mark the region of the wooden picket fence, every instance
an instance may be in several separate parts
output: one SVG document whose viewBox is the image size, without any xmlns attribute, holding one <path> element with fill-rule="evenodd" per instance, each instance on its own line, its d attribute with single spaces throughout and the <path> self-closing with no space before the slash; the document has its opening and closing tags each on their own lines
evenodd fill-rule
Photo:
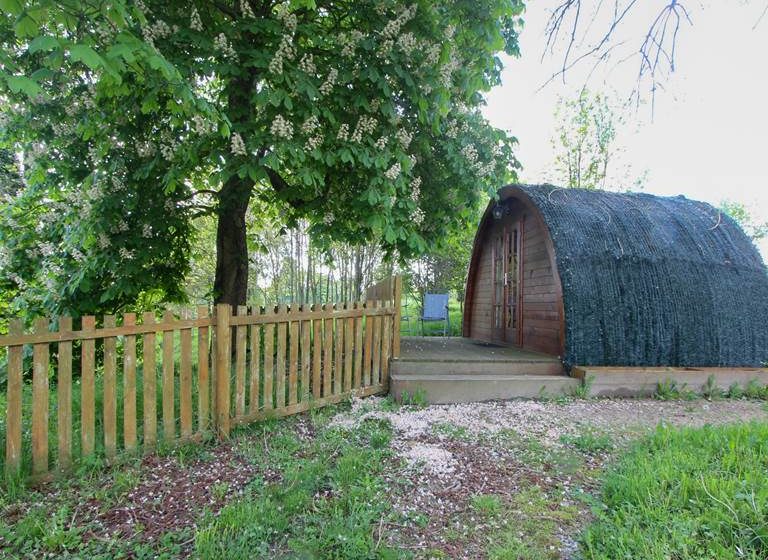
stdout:
<svg viewBox="0 0 768 560">
<path fill-rule="evenodd" d="M 158 446 L 201 440 L 208 433 L 227 439 L 232 425 L 292 414 L 339 402 L 353 394 L 365 396 L 388 391 L 389 358 L 399 355 L 399 325 L 401 278 L 389 281 L 389 296 L 379 300 L 308 306 L 283 305 L 270 309 L 216 305 L 213 315 L 207 306 L 199 307 L 195 318 L 166 311 L 159 321 L 154 313 L 143 313 L 140 323 L 134 313 L 103 317 L 99 327 L 94 316 L 83 316 L 76 331 L 71 318 L 60 317 L 55 325 L 47 318 L 35 319 L 31 333 L 25 333 L 21 320 L 12 320 L 7 336 L 0 336 L 0 352 L 7 349 L 7 394 L 5 424 L 5 473 L 10 476 L 30 474 L 35 478 L 45 478 L 55 471 L 67 471 L 79 460 L 102 457 L 111 462 L 122 452 L 151 452 Z M 30 363 L 24 347 L 31 349 L 31 383 L 24 382 L 25 365 Z M 79 376 L 73 376 L 73 362 L 79 369 Z"/>
</svg>

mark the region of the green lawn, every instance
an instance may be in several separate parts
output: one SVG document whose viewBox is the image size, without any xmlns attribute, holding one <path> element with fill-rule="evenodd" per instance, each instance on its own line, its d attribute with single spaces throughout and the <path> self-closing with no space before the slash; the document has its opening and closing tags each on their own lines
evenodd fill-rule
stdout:
<svg viewBox="0 0 768 560">
<path fill-rule="evenodd" d="M 765 560 L 768 556 L 768 423 L 751 423 L 730 426 L 694 428 L 677 428 L 661 427 L 651 436 L 637 443 L 605 477 L 597 521 L 585 531 L 580 542 L 585 560 L 643 559 L 648 560 L 704 560 Z"/>
</svg>

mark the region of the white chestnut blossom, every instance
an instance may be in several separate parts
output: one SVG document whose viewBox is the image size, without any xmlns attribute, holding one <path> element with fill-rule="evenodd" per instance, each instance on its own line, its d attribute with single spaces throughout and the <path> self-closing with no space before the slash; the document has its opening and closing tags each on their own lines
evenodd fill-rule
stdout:
<svg viewBox="0 0 768 560">
<path fill-rule="evenodd" d="M 402 51 L 407 55 L 410 56 L 413 51 L 417 48 L 417 41 L 415 37 L 412 33 L 408 32 L 400 35 L 397 40 L 397 44 Z"/>
<path fill-rule="evenodd" d="M 296 31 L 298 21 L 296 15 L 290 12 L 289 4 L 281 4 L 276 7 L 276 16 L 284 25 L 285 31 L 281 38 L 278 48 L 269 65 L 269 71 L 274 74 L 281 74 L 283 71 L 283 65 L 285 60 L 293 60 L 296 55 L 296 50 L 293 44 L 295 31 Z"/>
<path fill-rule="evenodd" d="M 425 60 L 425 65 L 430 66 L 434 66 L 438 64 L 441 51 L 441 45 L 434 43 L 428 43 L 428 46 L 422 46 L 422 50 L 426 53 Z"/>
<path fill-rule="evenodd" d="M 148 24 L 142 28 L 142 34 L 145 41 L 153 47 L 155 47 L 154 42 L 155 40 L 165 38 L 171 35 L 173 32 L 172 28 L 162 20 L 158 19 L 154 23 Z"/>
<path fill-rule="evenodd" d="M 422 181 L 421 177 L 416 176 L 412 179 L 410 183 L 411 193 L 411 199 L 416 202 L 420 196 L 420 188 Z"/>
<path fill-rule="evenodd" d="M 335 218 L 334 214 L 332 212 L 328 212 L 323 218 L 323 222 L 326 226 L 330 226 L 334 222 Z"/>
<path fill-rule="evenodd" d="M 361 142 L 364 135 L 370 135 L 375 129 L 378 123 L 377 119 L 373 117 L 362 116 L 359 120 L 350 140 L 354 142 Z"/>
<path fill-rule="evenodd" d="M 103 233 L 99 233 L 97 241 L 100 248 L 102 249 L 106 249 L 111 245 L 111 241 L 109 237 L 104 233 L 102 232 Z"/>
<path fill-rule="evenodd" d="M 332 90 L 338 78 L 338 71 L 336 68 L 332 68 L 329 72 L 324 83 L 320 86 L 319 90 L 322 95 L 328 95 Z"/>
<path fill-rule="evenodd" d="M 472 145 L 468 145 L 461 149 L 462 154 L 467 160 L 471 164 L 475 164 L 478 160 L 478 153 L 476 148 Z"/>
<path fill-rule="evenodd" d="M 233 154 L 239 156 L 246 156 L 247 152 L 245 144 L 242 137 L 239 133 L 236 132 L 231 135 L 230 139 L 231 143 L 230 145 L 230 149 Z"/>
<path fill-rule="evenodd" d="M 142 237 L 147 238 L 153 237 L 152 236 L 152 226 L 149 224 L 144 224 L 143 226 L 142 233 Z"/>
<path fill-rule="evenodd" d="M 440 77 L 443 84 L 446 88 L 451 86 L 453 73 L 460 67 L 460 61 L 452 56 L 452 58 L 445 64 L 441 67 L 440 72 Z"/>
<path fill-rule="evenodd" d="M 248 0 L 240 0 L 240 8 L 242 15 L 246 18 L 255 19 L 255 15 L 252 9 Z"/>
<path fill-rule="evenodd" d="M 321 146 L 323 142 L 323 137 L 319 135 L 316 135 L 309 138 L 306 142 L 304 147 L 306 151 L 311 151 Z"/>
<path fill-rule="evenodd" d="M 71 253 L 73 258 L 76 262 L 81 263 L 85 261 L 85 256 L 79 249 L 75 248 L 74 247 L 71 251 Z"/>
<path fill-rule="evenodd" d="M 55 253 L 55 249 L 54 245 L 50 242 L 41 242 L 38 247 L 43 257 L 51 257 Z"/>
<path fill-rule="evenodd" d="M 155 144 L 150 141 L 135 140 L 135 148 L 137 155 L 141 158 L 148 158 L 153 156 L 156 152 L 156 148 Z"/>
<path fill-rule="evenodd" d="M 408 149 L 409 146 L 412 140 L 413 135 L 409 132 L 403 128 L 399 128 L 395 135 L 398 141 L 404 150 Z"/>
<path fill-rule="evenodd" d="M 446 128 L 446 135 L 450 138 L 456 138 L 460 131 L 460 127 L 458 122 L 455 118 L 448 121 Z"/>
<path fill-rule="evenodd" d="M 195 114 L 192 118 L 195 133 L 201 136 L 205 136 L 212 133 L 216 131 L 216 123 L 210 121 L 206 119 L 200 114 Z"/>
<path fill-rule="evenodd" d="M 401 172 L 401 166 L 399 162 L 392 165 L 384 174 L 386 178 L 392 181 L 396 180 L 399 176 Z"/>
<path fill-rule="evenodd" d="M 119 254 L 121 258 L 125 260 L 129 260 L 133 258 L 135 253 L 133 250 L 130 250 L 122 246 L 119 250 Z"/>
<path fill-rule="evenodd" d="M 190 19 L 190 28 L 195 31 L 199 32 L 203 32 L 203 26 L 201 18 L 197 9 L 194 5 L 191 10 Z"/>
<path fill-rule="evenodd" d="M 293 124 L 289 122 L 281 115 L 277 115 L 273 121 L 270 130 L 273 135 L 279 137 L 287 139 L 291 139 L 293 135 Z"/>
<path fill-rule="evenodd" d="M 302 57 L 299 63 L 299 69 L 304 72 L 308 74 L 316 74 L 316 66 L 313 59 L 313 55 L 309 53 L 305 53 Z"/>
<path fill-rule="evenodd" d="M 403 26 L 415 16 L 417 9 L 417 4 L 411 4 L 411 5 L 402 10 L 397 17 L 389 21 L 381 32 L 381 35 L 385 38 L 394 40 L 397 36 Z"/>
<path fill-rule="evenodd" d="M 349 137 L 349 125 L 346 123 L 342 123 L 337 134 L 337 140 L 343 141 L 347 141 Z"/>
<path fill-rule="evenodd" d="M 381 136 L 375 143 L 375 148 L 379 150 L 384 150 L 386 147 L 388 142 L 388 138 L 385 136 Z"/>
<path fill-rule="evenodd" d="M 349 33 L 341 35 L 339 40 L 343 47 L 341 51 L 341 55 L 346 58 L 349 58 L 353 56 L 357 47 L 364 37 L 363 33 L 357 30 L 355 30 Z"/>
<path fill-rule="evenodd" d="M 301 129 L 304 134 L 310 134 L 316 130 L 320 127 L 320 122 L 316 115 L 312 115 L 303 123 Z"/>
<path fill-rule="evenodd" d="M 411 216 L 412 221 L 418 226 L 422 224 L 424 220 L 425 216 L 424 212 L 421 208 L 417 206 L 413 212 Z"/>
<path fill-rule="evenodd" d="M 229 41 L 224 33 L 220 33 L 214 40 L 214 49 L 220 52 L 224 57 L 233 59 L 237 59 L 237 54 Z"/>
</svg>

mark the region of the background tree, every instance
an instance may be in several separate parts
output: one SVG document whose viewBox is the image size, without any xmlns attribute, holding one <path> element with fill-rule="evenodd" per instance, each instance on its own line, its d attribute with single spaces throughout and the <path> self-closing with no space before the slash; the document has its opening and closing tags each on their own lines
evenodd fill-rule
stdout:
<svg viewBox="0 0 768 560">
<path fill-rule="evenodd" d="M 551 141 L 554 157 L 552 169 L 552 183 L 573 188 L 627 190 L 641 190 L 647 178 L 647 172 L 638 176 L 634 175 L 630 166 L 622 163 L 620 157 L 623 150 L 617 141 L 617 134 L 625 124 L 622 107 L 618 107 L 607 95 L 582 89 L 576 100 L 566 100 L 561 97 L 554 113 L 558 124 L 555 134 Z"/>
<path fill-rule="evenodd" d="M 491 127 L 479 113 L 483 92 L 498 83 L 501 66 L 496 51 L 517 54 L 517 29 L 523 3 L 513 0 L 438 3 L 235 0 L 231 2 L 98 2 L 4 3 L 0 27 L 3 54 L 0 83 L 9 121 L 0 143 L 9 150 L 34 155 L 24 169 L 25 193 L 5 209 L 0 240 L 12 244 L 4 281 L 7 288 L 22 287 L 28 295 L 16 305 L 79 313 L 124 307 L 143 294 L 164 300 L 183 299 L 180 283 L 188 268 L 192 219 L 207 212 L 216 218 L 215 300 L 235 304 L 246 302 L 249 266 L 246 217 L 253 200 L 281 209 L 283 224 L 292 229 L 304 219 L 308 233 L 321 248 L 338 241 L 379 245 L 387 257 L 417 255 L 467 222 L 482 191 L 491 192 L 514 173 L 513 138 Z"/>
<path fill-rule="evenodd" d="M 749 212 L 746 206 L 742 203 L 731 200 L 724 200 L 719 204 L 719 209 L 733 218 L 751 239 L 756 242 L 768 237 L 768 221 L 761 223 Z"/>
</svg>

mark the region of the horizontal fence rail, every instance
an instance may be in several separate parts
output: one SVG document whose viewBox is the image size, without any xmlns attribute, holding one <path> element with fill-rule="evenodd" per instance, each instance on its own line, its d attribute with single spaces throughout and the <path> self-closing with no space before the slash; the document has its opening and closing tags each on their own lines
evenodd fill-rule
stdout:
<svg viewBox="0 0 768 560">
<path fill-rule="evenodd" d="M 66 471 L 82 460 L 103 459 L 110 463 L 121 452 L 151 452 L 159 446 L 201 440 L 210 432 L 226 439 L 232 426 L 274 416 L 284 416 L 339 402 L 353 394 L 364 396 L 387 391 L 390 359 L 400 350 L 398 328 L 400 279 L 387 299 L 331 305 L 260 307 L 217 305 L 212 315 L 207 306 L 198 307 L 195 318 L 186 312 L 176 315 L 167 310 L 160 318 L 153 313 L 81 318 L 36 319 L 30 332 L 25 332 L 20 320 L 11 320 L 7 336 L 0 336 L 0 380 L 6 374 L 6 413 L 0 436 L 5 442 L 4 470 L 8 476 L 44 477 L 55 470 Z"/>
</svg>

